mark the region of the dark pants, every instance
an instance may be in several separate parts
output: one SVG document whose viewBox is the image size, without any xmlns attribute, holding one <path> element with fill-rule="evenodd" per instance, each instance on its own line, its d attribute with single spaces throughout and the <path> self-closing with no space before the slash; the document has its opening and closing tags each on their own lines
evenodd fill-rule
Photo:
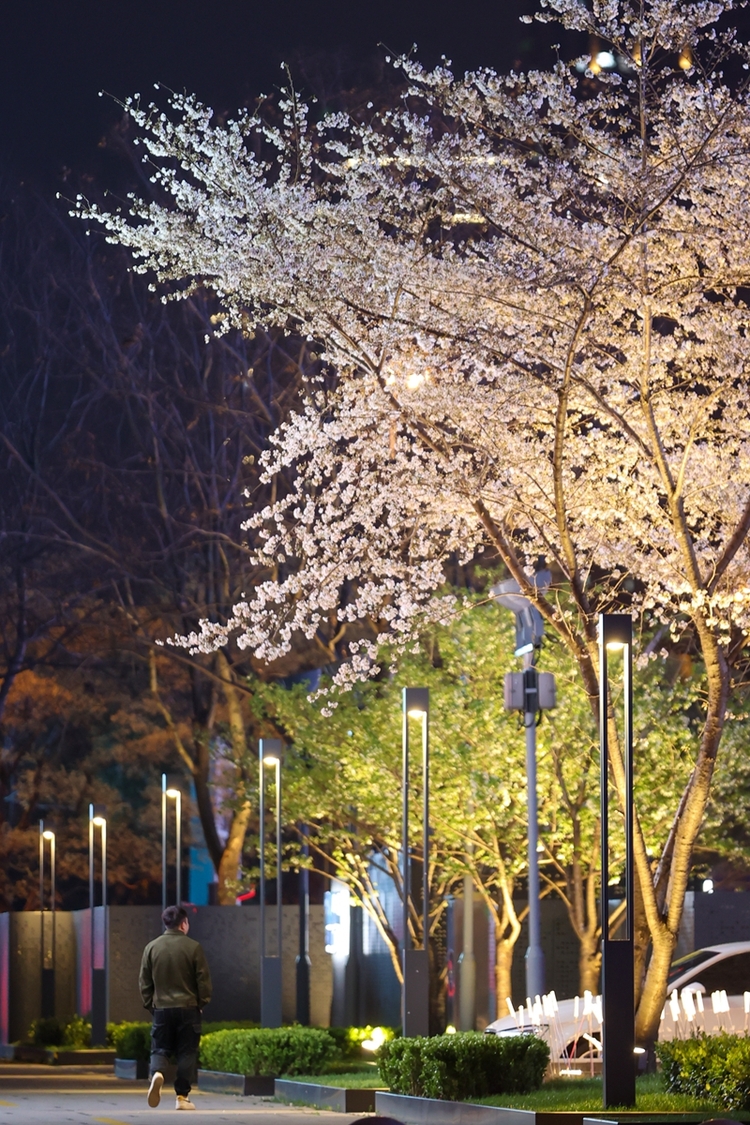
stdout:
<svg viewBox="0 0 750 1125">
<path fill-rule="evenodd" d="M 151 1037 L 151 1076 L 157 1071 L 164 1072 L 171 1056 L 177 1055 L 177 1071 L 174 1086 L 177 1095 L 187 1096 L 191 1088 L 197 1081 L 197 1068 L 198 1054 L 201 1032 L 201 1014 L 198 1008 L 165 1008 L 153 1010 L 153 1017 Z"/>
</svg>

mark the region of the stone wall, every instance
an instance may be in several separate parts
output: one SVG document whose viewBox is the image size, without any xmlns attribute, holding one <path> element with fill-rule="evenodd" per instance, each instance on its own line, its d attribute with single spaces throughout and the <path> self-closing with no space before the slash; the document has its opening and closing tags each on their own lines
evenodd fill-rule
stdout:
<svg viewBox="0 0 750 1125">
<path fill-rule="evenodd" d="M 205 1014 L 208 1021 L 259 1020 L 259 911 L 257 907 L 190 906 L 191 935 L 201 942 L 206 952 L 212 974 L 214 994 Z M 0 916 L 0 1036 L 9 1043 L 25 1036 L 32 1021 L 41 1014 L 41 974 L 40 913 L 24 912 Z M 143 947 L 161 932 L 160 906 L 131 907 L 113 906 L 108 908 L 109 952 L 109 1021 L 146 1019 L 138 987 L 138 976 Z M 56 911 L 55 1014 L 62 1019 L 89 1011 L 90 919 L 89 910 L 73 912 Z M 310 906 L 311 1023 L 324 1027 L 330 1023 L 332 988 L 331 958 L 324 950 L 324 907 Z M 282 907 L 283 1020 L 289 1022 L 295 1020 L 296 998 L 295 962 L 298 950 L 299 916 L 297 905 Z M 276 909 L 269 906 L 267 920 L 267 949 L 276 948 Z"/>
<path fill-rule="evenodd" d="M 0 961 L 7 960 L 7 1041 L 12 1042 L 26 1035 L 32 1021 L 41 1015 L 41 951 L 40 912 L 30 911 L 8 915 L 8 921 L 3 928 L 7 953 L 0 955 Z M 55 958 L 55 1014 L 62 1019 L 70 1018 L 76 1011 L 75 937 L 72 918 L 69 912 L 56 911 L 54 916 Z M 45 916 L 45 938 L 48 945 L 51 937 L 52 915 L 48 912 Z"/>
</svg>

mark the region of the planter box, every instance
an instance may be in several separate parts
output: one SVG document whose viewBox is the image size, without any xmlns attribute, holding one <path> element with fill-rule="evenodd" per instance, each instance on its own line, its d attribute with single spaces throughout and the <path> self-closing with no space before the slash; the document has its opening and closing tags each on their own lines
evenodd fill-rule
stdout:
<svg viewBox="0 0 750 1125">
<path fill-rule="evenodd" d="M 289 1079 L 277 1079 L 275 1083 L 275 1095 L 278 1100 L 308 1105 L 317 1108 L 350 1113 L 354 1112 L 361 1113 L 375 1111 L 375 1097 L 376 1093 L 375 1089 L 346 1088 L 299 1082 Z"/>
<path fill-rule="evenodd" d="M 375 1111 L 379 1114 L 393 1117 L 407 1125 L 542 1125 L 538 1118 L 548 1116 L 561 1117 L 560 1125 L 573 1125 L 573 1122 L 563 1121 L 566 1117 L 577 1118 L 579 1123 L 584 1114 L 541 1115 L 533 1111 L 485 1106 L 402 1095 L 377 1091 L 375 1098 Z"/>
<path fill-rule="evenodd" d="M 12 1045 L 2 1044 L 0 1048 L 0 1060 L 40 1064 L 57 1065 L 90 1065 L 115 1064 L 115 1053 L 112 1049 L 100 1048 L 89 1049 L 51 1048 L 38 1047 L 29 1045 Z"/>
<path fill-rule="evenodd" d="M 141 1059 L 137 1060 L 115 1058 L 114 1063 L 114 1069 L 115 1077 L 122 1079 L 133 1080 L 140 1080 L 149 1078 L 149 1061 Z"/>
<path fill-rule="evenodd" d="M 270 1076 L 244 1075 L 198 1069 L 198 1087 L 202 1092 L 233 1094 L 248 1096 L 273 1097 L 275 1092 L 274 1087 L 276 1079 Z"/>
<path fill-rule="evenodd" d="M 651 1113 L 640 1111 L 605 1111 L 598 1118 L 590 1111 L 534 1111 L 407 1096 L 376 1091 L 375 1109 L 378 1114 L 394 1117 L 405 1125 L 658 1125 L 688 1125 L 705 1121 L 706 1113 Z"/>
<path fill-rule="evenodd" d="M 103 1064 L 114 1065 L 115 1061 L 115 1053 L 114 1049 L 99 1048 L 83 1049 L 79 1050 L 61 1047 L 54 1049 L 52 1061 L 54 1065 L 99 1065 Z"/>
<path fill-rule="evenodd" d="M 54 1053 L 53 1049 L 38 1047 L 27 1045 L 16 1045 L 13 1049 L 14 1053 L 12 1057 L 13 1061 L 34 1063 L 41 1064 L 51 1064 L 54 1059 Z"/>
</svg>

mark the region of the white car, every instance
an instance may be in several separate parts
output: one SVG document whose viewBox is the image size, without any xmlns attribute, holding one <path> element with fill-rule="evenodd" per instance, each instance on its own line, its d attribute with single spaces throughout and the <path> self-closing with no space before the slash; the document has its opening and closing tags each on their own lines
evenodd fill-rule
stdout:
<svg viewBox="0 0 750 1125">
<path fill-rule="evenodd" d="M 721 1031 L 747 1032 L 750 1027 L 750 941 L 719 944 L 696 951 L 673 962 L 668 977 L 668 998 L 663 1012 L 659 1035 L 661 1039 L 683 1038 L 702 1030 L 711 1034 Z M 496 1020 L 486 1028 L 486 1033 L 504 1035 L 527 1033 L 541 1034 L 549 1043 L 552 1063 L 564 1064 L 567 1060 L 593 1063 L 601 1055 L 601 998 L 589 994 L 558 1002 L 552 992 L 512 1011 L 508 1001 L 508 1014 Z"/>
</svg>

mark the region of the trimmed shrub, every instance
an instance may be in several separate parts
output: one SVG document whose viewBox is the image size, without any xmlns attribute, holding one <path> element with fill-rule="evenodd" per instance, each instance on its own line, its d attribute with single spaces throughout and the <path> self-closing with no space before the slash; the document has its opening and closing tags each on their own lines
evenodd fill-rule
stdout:
<svg viewBox="0 0 750 1125">
<path fill-rule="evenodd" d="M 116 1058 L 134 1060 L 149 1060 L 150 1053 L 151 1022 L 139 1021 L 125 1021 L 117 1024 L 113 1024 L 108 1027 L 108 1039 L 116 1054 Z"/>
<path fill-rule="evenodd" d="M 124 1059 L 148 1060 L 150 1056 L 151 1038 L 151 1021 L 124 1021 L 116 1024 L 109 1024 L 107 1030 L 108 1043 L 115 1049 L 116 1057 Z M 258 1026 L 254 1021 L 216 1021 L 202 1023 L 202 1037 L 220 1031 L 254 1028 Z"/>
<path fill-rule="evenodd" d="M 472 1032 L 428 1038 L 400 1038 L 384 1043 L 379 1052 L 379 1064 L 381 1077 L 393 1093 L 451 1100 L 462 1100 L 497 1094 L 525 1093 L 540 1087 L 549 1059 L 549 1046 L 536 1035 L 498 1036 Z"/>
<path fill-rule="evenodd" d="M 665 1086 L 669 1092 L 685 1094 L 710 1101 L 728 1110 L 750 1110 L 750 1040 L 742 1036 L 725 1033 L 718 1035 L 701 1034 L 686 1040 L 673 1040 L 656 1044 L 656 1052 L 662 1064 Z"/>
<path fill-rule="evenodd" d="M 64 1024 L 58 1019 L 54 1017 L 36 1019 L 31 1023 L 27 1037 L 29 1042 L 35 1046 L 42 1047 L 53 1047 L 62 1045 L 64 1033 Z"/>
<path fill-rule="evenodd" d="M 201 1067 L 212 1070 L 249 1075 L 272 1076 L 302 1074 L 319 1074 L 336 1054 L 336 1045 L 333 1038 L 325 1030 L 305 1027 L 287 1027 L 275 1029 L 224 1030 L 202 1036 L 200 1048 Z"/>
<path fill-rule="evenodd" d="M 88 1049 L 91 1045 L 91 1022 L 79 1015 L 75 1015 L 65 1024 L 63 1037 L 62 1046 L 72 1049 Z"/>
<path fill-rule="evenodd" d="M 33 1021 L 29 1029 L 26 1041 L 36 1046 L 48 1048 L 57 1047 L 65 1047 L 75 1049 L 84 1049 L 90 1046 L 91 1027 L 90 1023 L 80 1016 L 75 1016 L 66 1022 L 60 1020 L 54 1017 L 42 1018 Z"/>
</svg>

